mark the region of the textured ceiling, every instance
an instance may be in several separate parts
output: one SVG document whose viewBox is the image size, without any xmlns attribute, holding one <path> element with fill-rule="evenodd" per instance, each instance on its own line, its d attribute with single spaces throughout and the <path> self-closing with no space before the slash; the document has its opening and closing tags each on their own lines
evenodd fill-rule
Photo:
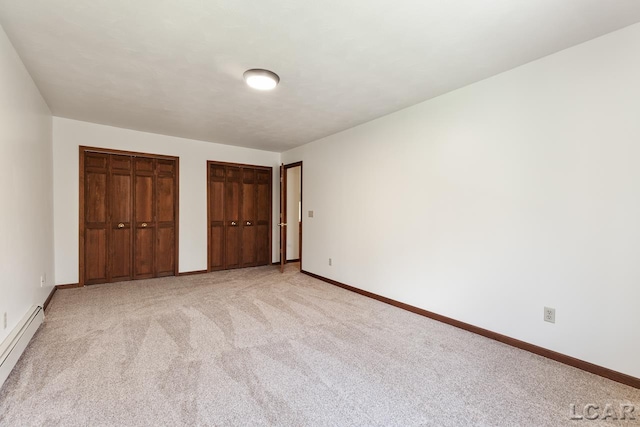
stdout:
<svg viewBox="0 0 640 427">
<path fill-rule="evenodd" d="M 606 33 L 640 21 L 640 0 L 237 0 L 0 0 L 0 22 L 32 75 L 54 115 L 138 130 L 275 151 L 282 151 L 356 125 L 463 86 Z M 278 73 L 282 81 L 276 90 L 265 94 L 245 87 L 241 74 L 249 68 L 268 68 Z"/>
</svg>

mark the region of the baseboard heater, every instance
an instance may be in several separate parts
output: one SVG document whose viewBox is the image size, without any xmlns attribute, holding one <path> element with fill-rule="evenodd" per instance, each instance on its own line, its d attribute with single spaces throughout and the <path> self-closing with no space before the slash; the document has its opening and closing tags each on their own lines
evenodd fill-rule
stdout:
<svg viewBox="0 0 640 427">
<path fill-rule="evenodd" d="M 8 337 L 4 340 L 0 346 L 0 387 L 3 385 L 33 336 L 43 322 L 44 318 L 44 312 L 42 306 L 33 306 L 23 318 Z"/>
</svg>

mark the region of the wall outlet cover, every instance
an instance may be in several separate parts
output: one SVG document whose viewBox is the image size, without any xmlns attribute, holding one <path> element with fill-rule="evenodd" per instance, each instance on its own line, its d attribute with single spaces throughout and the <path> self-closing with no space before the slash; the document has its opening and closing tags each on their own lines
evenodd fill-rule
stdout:
<svg viewBox="0 0 640 427">
<path fill-rule="evenodd" d="M 544 307 L 544 321 L 551 323 L 555 323 L 555 308 Z"/>
</svg>

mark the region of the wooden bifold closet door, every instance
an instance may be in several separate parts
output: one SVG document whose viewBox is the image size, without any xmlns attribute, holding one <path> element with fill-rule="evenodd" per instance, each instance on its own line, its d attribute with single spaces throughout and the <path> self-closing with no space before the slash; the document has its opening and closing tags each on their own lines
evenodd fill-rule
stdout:
<svg viewBox="0 0 640 427">
<path fill-rule="evenodd" d="M 267 167 L 232 164 L 208 161 L 208 248 L 208 271 L 265 265 L 270 264 L 271 242 L 271 199 L 272 169 Z"/>
<path fill-rule="evenodd" d="M 112 282 L 172 275 L 177 274 L 177 192 L 178 162 L 176 158 L 145 157 L 145 155 L 96 151 L 81 146 L 80 247 L 80 285 Z"/>
</svg>

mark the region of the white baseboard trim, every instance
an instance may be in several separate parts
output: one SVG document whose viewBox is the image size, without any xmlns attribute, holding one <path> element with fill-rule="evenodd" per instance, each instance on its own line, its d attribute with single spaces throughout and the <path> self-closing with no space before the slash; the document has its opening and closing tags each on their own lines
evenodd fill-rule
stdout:
<svg viewBox="0 0 640 427">
<path fill-rule="evenodd" d="M 35 333 L 44 320 L 44 311 L 42 307 L 38 306 L 32 306 L 31 308 L 12 332 L 0 345 L 0 387 L 2 386 L 14 367 Z"/>
</svg>

